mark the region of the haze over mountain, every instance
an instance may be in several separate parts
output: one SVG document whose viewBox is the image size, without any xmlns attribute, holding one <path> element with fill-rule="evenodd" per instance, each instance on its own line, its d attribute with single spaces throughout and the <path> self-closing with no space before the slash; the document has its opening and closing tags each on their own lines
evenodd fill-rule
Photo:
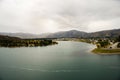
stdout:
<svg viewBox="0 0 120 80">
<path fill-rule="evenodd" d="M 76 30 L 62 31 L 54 33 L 48 33 L 40 34 L 36 34 L 22 33 L 0 33 L 0 35 L 5 35 L 14 37 L 25 38 L 83 38 L 98 37 L 118 37 L 120 34 L 120 29 L 115 29 L 111 30 L 107 30 L 96 32 L 89 33 L 81 31 Z"/>
</svg>

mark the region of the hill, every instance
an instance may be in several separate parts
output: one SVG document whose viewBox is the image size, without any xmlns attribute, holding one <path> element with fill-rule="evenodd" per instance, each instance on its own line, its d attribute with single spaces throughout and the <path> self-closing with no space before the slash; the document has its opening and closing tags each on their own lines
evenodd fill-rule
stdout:
<svg viewBox="0 0 120 80">
<path fill-rule="evenodd" d="M 55 33 L 50 34 L 45 37 L 47 38 L 79 38 L 84 37 L 88 34 L 85 32 L 75 30 L 71 30 L 69 31 L 63 31 Z"/>
<path fill-rule="evenodd" d="M 83 38 L 98 37 L 118 37 L 120 34 L 120 29 L 114 29 L 112 30 L 107 30 L 96 32 L 89 33 L 81 31 L 75 30 L 66 31 L 62 31 L 54 33 L 49 33 L 41 34 L 37 34 L 23 33 L 0 33 L 0 35 L 5 35 L 15 37 L 24 38 L 22 39 L 36 38 Z"/>
<path fill-rule="evenodd" d="M 16 37 L 12 37 L 1 35 L 0 36 L 0 40 L 22 40 L 20 38 Z"/>
<path fill-rule="evenodd" d="M 115 29 L 113 30 L 107 30 L 96 32 L 90 33 L 89 32 L 88 37 L 118 37 L 120 34 L 120 29 Z"/>
<path fill-rule="evenodd" d="M 89 33 L 81 31 L 73 30 L 67 31 L 63 31 L 55 33 L 50 34 L 44 37 L 49 38 L 89 38 L 94 37 L 94 38 L 98 37 L 102 38 L 103 37 L 118 37 L 120 34 L 120 29 L 116 29 L 112 30 L 107 30 L 96 32 Z"/>
</svg>

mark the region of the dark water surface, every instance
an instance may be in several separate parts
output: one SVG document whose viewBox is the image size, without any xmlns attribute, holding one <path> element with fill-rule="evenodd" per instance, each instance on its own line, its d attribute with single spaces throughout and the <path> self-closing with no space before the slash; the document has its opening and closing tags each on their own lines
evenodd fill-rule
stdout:
<svg viewBox="0 0 120 80">
<path fill-rule="evenodd" d="M 120 56 L 118 55 L 97 55 L 90 52 L 89 52 L 94 46 L 90 44 L 85 43 L 65 41 L 61 41 L 58 45 L 56 45 L 44 47 L 22 48 L 0 48 L 0 80 L 120 80 Z"/>
</svg>

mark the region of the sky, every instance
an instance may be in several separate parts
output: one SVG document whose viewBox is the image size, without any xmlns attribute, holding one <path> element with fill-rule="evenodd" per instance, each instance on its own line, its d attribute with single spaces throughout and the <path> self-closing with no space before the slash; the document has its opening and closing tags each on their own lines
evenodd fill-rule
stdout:
<svg viewBox="0 0 120 80">
<path fill-rule="evenodd" d="M 74 30 L 72 29 L 88 32 L 92 32 L 104 30 L 113 29 L 119 29 L 120 27 L 120 0 L 0 0 L 0 32 L 15 32 L 32 33 L 36 34 L 54 32 L 70 30 Z"/>
</svg>

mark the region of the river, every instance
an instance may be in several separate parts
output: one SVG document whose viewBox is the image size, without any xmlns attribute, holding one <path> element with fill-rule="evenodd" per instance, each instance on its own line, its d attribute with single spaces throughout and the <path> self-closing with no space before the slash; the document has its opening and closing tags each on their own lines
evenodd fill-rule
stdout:
<svg viewBox="0 0 120 80">
<path fill-rule="evenodd" d="M 58 45 L 54 45 L 45 47 L 33 47 L 9 48 L 0 48 L 0 80 L 120 80 L 120 55 L 98 55 L 91 52 L 90 51 L 96 46 L 89 44 L 80 42 L 64 41 L 60 41 L 58 42 L 59 44 Z"/>
</svg>

